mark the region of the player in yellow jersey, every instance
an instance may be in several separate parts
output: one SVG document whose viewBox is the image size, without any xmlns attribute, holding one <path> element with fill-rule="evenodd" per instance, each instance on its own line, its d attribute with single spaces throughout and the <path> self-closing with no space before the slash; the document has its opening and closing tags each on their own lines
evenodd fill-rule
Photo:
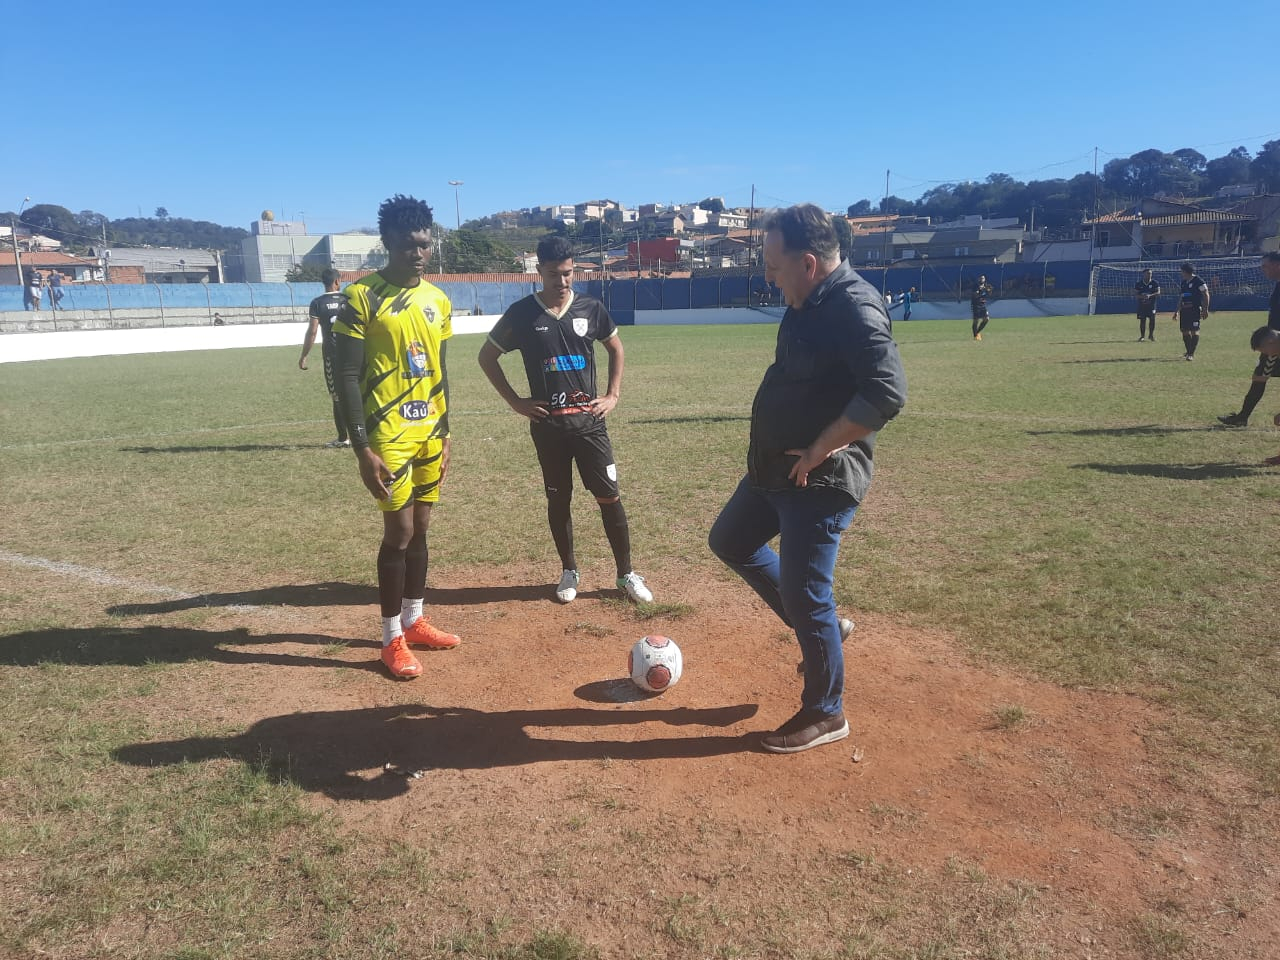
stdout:
<svg viewBox="0 0 1280 960">
<path fill-rule="evenodd" d="M 389 256 L 387 266 L 344 289 L 345 303 L 333 327 L 337 343 L 338 390 L 361 479 L 383 512 L 384 530 L 377 561 L 383 644 L 381 659 L 395 678 L 413 679 L 423 670 L 410 645 L 446 649 L 458 646 L 460 639 L 431 625 L 423 614 L 428 557 L 427 533 L 432 505 L 437 502 L 449 465 L 448 392 L 445 362 L 446 342 L 451 335 L 451 305 L 443 291 L 423 279 L 431 244 L 432 210 L 424 201 L 397 194 L 379 206 L 378 229 Z"/>
</svg>

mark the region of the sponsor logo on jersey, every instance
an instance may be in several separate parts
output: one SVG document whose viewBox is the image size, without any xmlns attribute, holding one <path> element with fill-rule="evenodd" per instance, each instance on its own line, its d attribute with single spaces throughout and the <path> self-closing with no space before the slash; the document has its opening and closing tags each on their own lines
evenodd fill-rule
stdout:
<svg viewBox="0 0 1280 960">
<path fill-rule="evenodd" d="M 577 336 L 582 337 L 586 335 L 588 331 L 589 321 L 588 317 L 575 317 L 572 322 L 572 326 L 574 331 Z"/>
<path fill-rule="evenodd" d="M 544 358 L 543 362 L 544 372 L 574 371 L 585 369 L 586 365 L 586 358 L 578 355 L 562 355 Z"/>
<path fill-rule="evenodd" d="M 435 413 L 434 405 L 430 402 L 422 400 L 411 400 L 403 403 L 399 408 L 400 416 L 407 421 L 420 421 L 430 419 Z"/>
<path fill-rule="evenodd" d="M 427 358 L 426 350 L 420 342 L 415 340 L 410 342 L 406 349 L 406 359 L 409 377 L 423 377 L 428 375 Z"/>
<path fill-rule="evenodd" d="M 550 328 L 545 325 L 535 325 L 535 331 L 541 333 L 547 332 Z"/>
</svg>

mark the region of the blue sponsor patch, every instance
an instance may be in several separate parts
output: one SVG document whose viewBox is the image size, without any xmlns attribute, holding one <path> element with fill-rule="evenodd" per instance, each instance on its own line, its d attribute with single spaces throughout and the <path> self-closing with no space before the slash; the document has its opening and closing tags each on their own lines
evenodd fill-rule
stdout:
<svg viewBox="0 0 1280 960">
<path fill-rule="evenodd" d="M 429 402 L 420 400 L 411 400 L 402 404 L 399 411 L 402 418 L 407 421 L 419 421 L 428 419 L 432 413 L 432 406 Z"/>
<path fill-rule="evenodd" d="M 544 370 L 549 372 L 579 370 L 585 369 L 587 362 L 585 356 L 571 355 L 562 355 L 545 358 L 543 362 Z"/>
</svg>

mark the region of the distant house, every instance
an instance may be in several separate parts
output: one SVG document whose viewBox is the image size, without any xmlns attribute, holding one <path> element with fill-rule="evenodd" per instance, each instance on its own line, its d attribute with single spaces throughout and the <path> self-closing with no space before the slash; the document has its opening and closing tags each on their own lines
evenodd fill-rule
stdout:
<svg viewBox="0 0 1280 960">
<path fill-rule="evenodd" d="M 1083 240 L 1074 242 L 1073 258 L 1098 260 L 1177 259 L 1211 256 L 1227 256 L 1244 253 L 1254 235 L 1257 217 L 1246 213 L 1210 209 L 1199 204 L 1161 198 L 1146 198 L 1135 206 L 1082 222 Z M 1036 256 L 1036 259 L 1062 259 L 1058 257 Z"/>
<path fill-rule="evenodd" d="M 96 261 L 53 251 L 20 251 L 21 266 L 24 272 L 36 270 L 45 275 L 51 272 L 59 272 L 70 282 L 88 282 L 102 279 L 101 267 Z M 0 285 L 21 285 L 14 253 L 10 251 L 0 251 Z"/>
<path fill-rule="evenodd" d="M 1025 232 L 1015 219 L 992 221 L 976 217 L 935 225 L 917 223 L 915 218 L 850 218 L 859 221 L 859 229 L 852 232 L 849 260 L 853 266 L 886 265 L 905 260 L 927 260 L 932 264 L 976 264 L 1017 261 L 1022 254 Z"/>
<path fill-rule="evenodd" d="M 219 256 L 207 250 L 184 248 L 128 247 L 103 247 L 92 251 L 102 262 L 110 282 L 185 283 L 219 282 Z M 141 281 L 134 279 L 140 272 Z"/>
</svg>

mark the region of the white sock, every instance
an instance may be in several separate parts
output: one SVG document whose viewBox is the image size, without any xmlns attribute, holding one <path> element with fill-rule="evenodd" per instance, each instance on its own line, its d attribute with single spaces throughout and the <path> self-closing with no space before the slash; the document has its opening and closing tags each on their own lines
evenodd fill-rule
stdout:
<svg viewBox="0 0 1280 960">
<path fill-rule="evenodd" d="M 383 635 L 382 646 L 388 646 L 398 636 L 403 634 L 400 617 L 394 616 L 392 617 L 382 617 L 382 631 Z"/>
<path fill-rule="evenodd" d="M 422 598 L 414 599 L 406 598 L 402 600 L 402 608 L 400 618 L 402 626 L 406 629 L 422 617 L 424 601 Z"/>
</svg>

